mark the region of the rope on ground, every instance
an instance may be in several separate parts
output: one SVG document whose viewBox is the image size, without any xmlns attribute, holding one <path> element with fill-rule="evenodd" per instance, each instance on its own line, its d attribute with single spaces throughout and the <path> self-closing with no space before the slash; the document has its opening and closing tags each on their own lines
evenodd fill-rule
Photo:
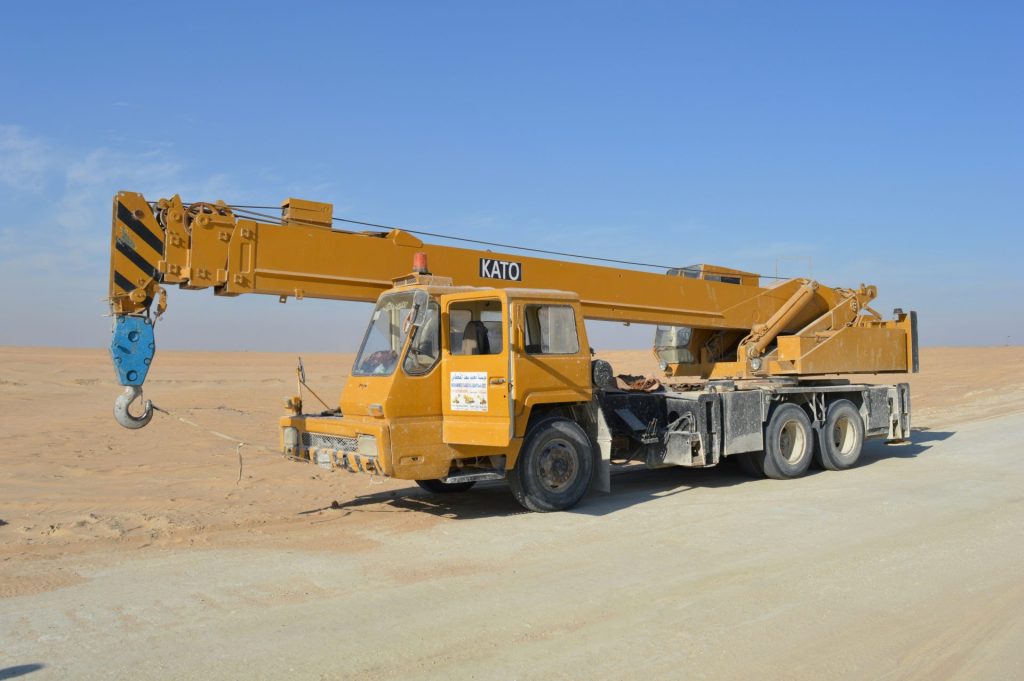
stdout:
<svg viewBox="0 0 1024 681">
<path fill-rule="evenodd" d="M 153 409 L 185 424 L 221 439 L 235 443 L 239 466 L 238 477 L 236 485 L 240 484 L 243 473 L 243 466 L 242 447 L 248 447 L 270 453 L 275 460 L 281 458 L 281 454 L 277 451 L 262 445 L 247 442 L 223 433 L 205 427 L 189 419 L 172 413 L 168 410 L 153 404 Z M 367 481 L 368 486 L 382 485 L 388 480 L 390 476 L 371 473 Z"/>
<path fill-rule="evenodd" d="M 189 419 L 172 413 L 168 410 L 157 406 L 154 404 L 151 408 L 185 424 L 221 439 L 235 443 L 239 467 L 236 485 L 240 484 L 243 473 L 243 466 L 242 447 L 249 447 L 260 451 L 269 452 L 275 459 L 280 458 L 280 454 L 274 450 L 262 445 L 246 442 L 240 439 L 224 433 L 207 428 Z"/>
</svg>

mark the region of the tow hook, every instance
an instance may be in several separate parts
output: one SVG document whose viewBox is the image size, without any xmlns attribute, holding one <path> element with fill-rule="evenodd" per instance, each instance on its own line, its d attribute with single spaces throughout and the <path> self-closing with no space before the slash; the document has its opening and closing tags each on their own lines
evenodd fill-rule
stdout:
<svg viewBox="0 0 1024 681">
<path fill-rule="evenodd" d="M 115 400 L 114 411 L 115 418 L 120 425 L 129 429 L 139 429 L 148 424 L 152 418 L 154 410 L 151 400 L 145 400 L 143 404 L 143 413 L 139 416 L 132 415 L 129 410 L 129 406 L 136 400 L 142 398 L 143 394 L 141 386 L 127 386 L 122 394 Z"/>
</svg>

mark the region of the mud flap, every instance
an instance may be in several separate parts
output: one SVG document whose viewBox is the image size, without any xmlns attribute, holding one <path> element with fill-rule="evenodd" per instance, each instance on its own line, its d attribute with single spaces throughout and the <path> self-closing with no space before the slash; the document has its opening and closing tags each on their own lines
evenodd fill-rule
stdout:
<svg viewBox="0 0 1024 681">
<path fill-rule="evenodd" d="M 598 403 L 597 391 L 595 390 L 593 398 L 590 402 L 574 409 L 579 425 L 584 428 L 594 445 L 594 466 L 592 488 L 605 493 L 610 493 L 611 461 L 611 450 L 612 436 Z"/>
</svg>

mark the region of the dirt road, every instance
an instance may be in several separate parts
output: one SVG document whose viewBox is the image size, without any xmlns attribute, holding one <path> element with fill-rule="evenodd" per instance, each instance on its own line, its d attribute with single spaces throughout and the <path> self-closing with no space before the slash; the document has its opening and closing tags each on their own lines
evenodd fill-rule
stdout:
<svg viewBox="0 0 1024 681">
<path fill-rule="evenodd" d="M 920 430 L 909 446 L 870 445 L 860 468 L 784 482 L 745 479 L 731 469 L 630 471 L 615 475 L 612 495 L 593 494 L 573 513 L 524 514 L 501 484 L 485 484 L 462 496 L 442 500 L 398 482 L 324 473 L 279 460 L 253 446 L 244 447 L 241 481 L 235 445 L 208 434 L 208 428 L 273 447 L 279 398 L 290 393 L 291 357 L 277 355 L 168 353 L 161 356 L 147 389 L 157 403 L 202 428 L 162 415 L 143 431 L 130 433 L 115 426 L 108 412 L 116 391 L 103 352 L 0 349 L 0 400 L 6 432 L 0 461 L 0 678 L 149 679 L 493 679 L 609 678 L 1016 679 L 1024 659 L 1024 349 L 926 351 L 925 373 L 913 379 Z M 308 357 L 311 380 L 326 389 L 344 380 L 346 357 Z M 628 371 L 641 369 L 647 353 L 616 353 L 611 360 Z M 953 409 L 948 383 L 972 405 L 967 411 Z"/>
</svg>

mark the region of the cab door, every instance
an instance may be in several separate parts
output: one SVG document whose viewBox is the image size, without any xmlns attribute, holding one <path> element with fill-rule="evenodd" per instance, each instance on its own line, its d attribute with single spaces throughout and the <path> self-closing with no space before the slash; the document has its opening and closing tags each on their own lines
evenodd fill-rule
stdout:
<svg viewBox="0 0 1024 681">
<path fill-rule="evenodd" d="M 442 315 L 445 323 L 443 328 L 442 389 L 443 439 L 445 443 L 504 447 L 509 444 L 513 431 L 511 392 L 512 381 L 509 334 L 510 326 L 508 298 L 503 291 L 487 290 L 441 296 Z"/>
<path fill-rule="evenodd" d="M 591 359 L 578 297 L 563 294 L 562 299 L 549 295 L 543 298 L 513 300 L 512 315 L 515 320 L 514 368 L 517 379 L 514 403 L 520 425 L 524 425 L 529 411 L 542 404 L 567 404 L 588 402 L 592 399 Z"/>
</svg>

